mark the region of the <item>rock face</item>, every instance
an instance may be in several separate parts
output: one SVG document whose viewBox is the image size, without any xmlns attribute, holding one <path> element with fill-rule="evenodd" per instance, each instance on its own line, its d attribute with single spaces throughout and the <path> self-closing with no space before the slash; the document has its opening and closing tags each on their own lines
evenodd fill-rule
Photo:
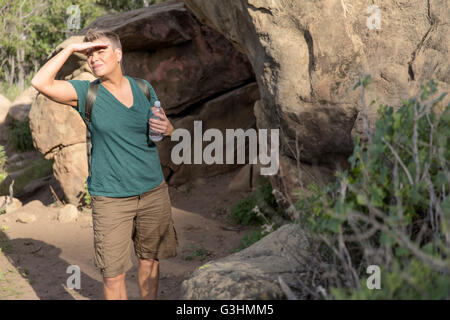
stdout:
<svg viewBox="0 0 450 320">
<path fill-rule="evenodd" d="M 251 246 L 239 252 L 218 260 L 208 262 L 193 273 L 190 279 L 186 280 L 182 283 L 182 299 L 195 300 L 222 300 L 235 299 L 252 300 L 285 299 L 286 295 L 279 283 L 278 276 L 282 275 L 283 280 L 299 299 L 299 291 L 295 289 L 298 285 L 296 278 L 303 269 L 301 257 L 307 255 L 307 246 L 305 237 L 296 224 L 286 224 L 276 230 Z"/>
<path fill-rule="evenodd" d="M 183 0 L 198 19 L 221 33 L 248 57 L 253 67 L 262 98 L 254 106 L 258 128 L 280 128 L 280 170 L 277 176 L 271 176 L 272 185 L 288 196 L 288 202 L 295 202 L 292 192 L 298 187 L 314 181 L 321 183 L 332 180 L 336 169 L 346 167 L 347 160 L 353 149 L 353 138 L 359 134 L 364 139 L 361 117 L 361 91 L 352 89 L 362 73 L 371 74 L 374 80 L 367 92 L 365 100 L 369 102 L 376 98 L 377 104 L 387 104 L 396 107 L 402 99 L 418 92 L 423 83 L 432 78 L 438 83 L 440 91 L 448 92 L 450 82 L 448 5 L 445 0 L 382 1 L 378 9 L 366 1 L 354 0 L 307 1 L 287 0 L 283 1 L 263 0 Z M 369 127 L 373 130 L 377 114 L 375 107 L 369 109 Z"/>
<path fill-rule="evenodd" d="M 5 121 L 11 106 L 11 101 L 7 98 L 0 94 L 0 141 L 7 141 L 8 137 L 6 125 L 6 121 Z"/>
<path fill-rule="evenodd" d="M 195 121 L 202 121 L 203 132 L 209 128 L 216 128 L 222 131 L 225 137 L 225 129 L 257 127 L 253 111 L 254 102 L 260 98 L 258 89 L 251 66 L 246 56 L 239 52 L 223 36 L 200 23 L 180 1 L 168 1 L 164 3 L 120 14 L 99 18 L 89 28 L 107 29 L 116 32 L 120 37 L 124 54 L 123 63 L 125 74 L 148 80 L 154 88 L 167 115 L 175 128 L 184 128 L 193 133 Z M 30 111 L 30 125 L 35 146 L 48 159 L 54 158 L 54 173 L 69 203 L 77 204 L 82 196 L 84 183 L 88 173 L 85 139 L 85 125 L 78 113 L 71 107 L 53 102 L 39 94 Z M 166 181 L 171 185 L 177 185 L 194 178 L 211 176 L 235 169 L 238 165 L 208 165 L 174 164 L 171 160 L 171 149 L 178 143 L 166 138 L 157 144 Z M 83 55 L 74 52 L 57 75 L 57 79 L 95 79 Z M 51 53 L 50 58 L 59 52 L 71 42 L 82 42 L 83 36 L 75 36 L 66 40 Z"/>
<path fill-rule="evenodd" d="M 33 102 L 39 92 L 33 87 L 29 87 L 16 98 L 13 102 L 8 112 L 8 116 L 15 120 L 19 122 L 25 122 L 28 117 L 29 111 Z"/>
<path fill-rule="evenodd" d="M 5 96 L 0 95 L 0 140 L 6 144 L 8 139 L 8 132 L 7 127 L 12 121 L 23 122 L 27 120 L 31 105 L 36 97 L 37 93 L 38 93 L 33 87 L 29 87 L 24 91 L 11 103 Z"/>
</svg>

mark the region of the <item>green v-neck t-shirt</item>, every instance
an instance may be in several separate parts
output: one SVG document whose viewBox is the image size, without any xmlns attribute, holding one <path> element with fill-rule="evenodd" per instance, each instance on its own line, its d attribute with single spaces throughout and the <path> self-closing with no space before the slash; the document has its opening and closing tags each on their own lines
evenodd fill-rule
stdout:
<svg viewBox="0 0 450 320">
<path fill-rule="evenodd" d="M 152 114 L 151 107 L 158 98 L 152 86 L 146 80 L 145 83 L 149 86 L 151 97 L 150 102 L 132 77 L 124 76 L 130 81 L 133 97 L 133 105 L 129 108 L 120 102 L 113 94 L 100 84 L 92 112 L 90 125 L 92 145 L 91 160 L 91 174 L 87 179 L 87 185 L 90 196 L 127 197 L 141 194 L 161 184 L 164 178 L 156 145 L 148 136 L 149 130 L 148 120 Z M 85 103 L 90 81 L 86 80 L 68 80 L 76 90 L 78 98 L 78 108 L 74 107 L 85 121 Z"/>
</svg>

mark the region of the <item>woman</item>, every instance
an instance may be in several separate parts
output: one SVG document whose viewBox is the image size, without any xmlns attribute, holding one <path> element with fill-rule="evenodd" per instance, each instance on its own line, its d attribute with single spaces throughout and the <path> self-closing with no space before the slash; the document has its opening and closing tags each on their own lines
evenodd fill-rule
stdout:
<svg viewBox="0 0 450 320">
<path fill-rule="evenodd" d="M 138 279 L 142 299 L 156 299 L 158 290 L 159 266 L 159 259 L 176 256 L 178 241 L 173 223 L 168 187 L 164 179 L 156 146 L 148 137 L 148 127 L 169 137 L 174 129 L 163 110 L 158 115 L 162 120 L 154 120 L 149 117 L 157 108 L 151 107 L 158 98 L 152 86 L 146 81 L 151 93 L 150 103 L 132 77 L 124 76 L 122 70 L 122 49 L 118 35 L 109 31 L 89 30 L 82 43 L 69 45 L 50 60 L 37 72 L 31 83 L 34 88 L 54 101 L 74 106 L 83 118 L 86 98 L 90 82 L 86 80 L 55 80 L 56 74 L 73 52 L 80 52 L 86 55 L 88 64 L 100 83 L 91 118 L 90 126 L 92 143 L 91 174 L 88 178 L 88 190 L 92 198 L 94 239 L 94 263 L 102 272 L 105 299 L 126 299 L 125 274 L 132 267 L 130 247 L 132 239 L 134 244 L 134 250 L 139 260 Z"/>
</svg>

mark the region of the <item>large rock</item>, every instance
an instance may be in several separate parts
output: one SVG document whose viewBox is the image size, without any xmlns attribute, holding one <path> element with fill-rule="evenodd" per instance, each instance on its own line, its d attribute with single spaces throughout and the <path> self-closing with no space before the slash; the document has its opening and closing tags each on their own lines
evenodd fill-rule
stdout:
<svg viewBox="0 0 450 320">
<path fill-rule="evenodd" d="M 9 108 L 11 105 L 11 101 L 6 97 L 0 94 L 0 110 L 9 110 Z M 3 113 L 1 113 L 2 117 L 1 119 L 0 117 L 0 121 L 4 121 L 4 120 L 6 116 L 7 115 L 3 115 Z"/>
<path fill-rule="evenodd" d="M 29 113 L 30 121 L 30 127 L 35 147 L 40 152 L 48 159 L 53 158 L 64 148 L 78 144 L 85 144 L 86 140 L 86 127 L 78 112 L 70 106 L 61 104 L 53 101 L 47 98 L 40 93 L 35 100 Z M 90 73 L 85 72 L 78 75 L 75 79 L 82 80 L 92 80 L 96 78 Z"/>
<path fill-rule="evenodd" d="M 120 37 L 125 52 L 123 64 L 127 74 L 147 79 L 151 83 L 162 102 L 168 115 L 177 114 L 195 104 L 202 105 L 205 101 L 223 94 L 248 83 L 255 82 L 253 71 L 246 56 L 238 52 L 222 35 L 200 23 L 186 8 L 182 2 L 176 1 L 168 1 L 164 3 L 116 15 L 106 16 L 95 20 L 88 28 L 105 28 L 116 32 Z"/>
<path fill-rule="evenodd" d="M 7 143 L 9 133 L 8 130 L 8 125 L 14 121 L 19 122 L 23 122 L 27 120 L 29 111 L 34 100 L 38 92 L 32 87 L 30 87 L 25 90 L 11 103 L 5 96 L 0 95 L 0 141 Z"/>
<path fill-rule="evenodd" d="M 84 194 L 84 186 L 88 171 L 88 167 L 86 151 L 86 145 L 84 144 L 74 144 L 61 149 L 55 156 L 54 159 L 53 172 L 56 179 L 59 183 L 63 191 L 68 203 L 77 204 Z"/>
<path fill-rule="evenodd" d="M 36 214 L 41 211 L 41 210 L 46 208 L 44 204 L 39 200 L 32 200 L 24 205 L 17 208 L 8 214 L 7 217 L 9 217 L 13 220 L 17 222 L 24 223 L 30 223 L 35 222 L 37 218 Z"/>
<path fill-rule="evenodd" d="M 311 182 L 324 183 L 333 179 L 335 169 L 348 167 L 347 160 L 353 150 L 353 138 L 358 134 L 364 139 L 361 117 L 361 92 L 352 88 L 363 72 L 371 74 L 374 80 L 367 92 L 366 100 L 369 104 L 375 97 L 378 104 L 388 104 L 396 107 L 402 99 L 418 92 L 426 80 L 433 78 L 438 84 L 440 90 L 448 92 L 450 83 L 448 6 L 446 0 L 383 1 L 380 5 L 381 29 L 372 18 L 377 15 L 376 11 L 368 12 L 370 2 L 358 0 L 303 1 L 291 0 L 282 1 L 264 0 L 183 0 L 199 20 L 220 32 L 248 57 L 253 67 L 261 94 L 261 101 L 254 105 L 258 128 L 280 128 L 280 170 L 277 176 L 271 176 L 272 184 L 287 197 L 286 203 L 296 202 L 293 193 L 295 189 Z M 377 116 L 375 106 L 369 109 L 369 128 L 373 130 Z M 447 95 L 445 104 L 450 100 Z"/>
<path fill-rule="evenodd" d="M 123 62 L 125 74 L 147 80 L 151 83 L 162 103 L 164 109 L 175 128 L 184 128 L 193 133 L 193 120 L 203 120 L 203 131 L 209 128 L 217 128 L 224 133 L 226 129 L 255 127 L 255 118 L 253 114 L 253 104 L 260 97 L 251 66 L 247 58 L 233 47 L 223 36 L 200 23 L 186 8 L 182 2 L 168 1 L 167 2 L 145 8 L 97 19 L 89 28 L 111 29 L 120 36 L 124 54 Z M 77 204 L 84 193 L 83 186 L 88 174 L 87 167 L 85 136 L 86 128 L 79 114 L 72 107 L 53 102 L 39 94 L 31 109 L 29 116 L 34 145 L 48 159 L 54 158 L 54 173 L 69 203 Z M 190 179 L 211 176 L 235 169 L 237 165 L 175 165 L 171 160 L 171 149 L 176 143 L 167 138 L 157 144 L 166 181 L 171 185 L 182 184 Z M 58 73 L 56 78 L 65 80 L 76 79 L 95 80 L 82 54 L 74 53 L 67 61 Z M 49 55 L 50 59 L 71 43 L 82 42 L 83 36 L 73 36 L 62 43 Z"/>
<path fill-rule="evenodd" d="M 8 116 L 15 120 L 15 121 L 22 122 L 26 121 L 32 104 L 38 93 L 38 91 L 34 87 L 30 87 L 24 91 L 13 101 L 8 113 Z"/>
<path fill-rule="evenodd" d="M 41 191 L 47 188 L 48 189 L 50 184 L 53 177 L 53 173 L 49 175 L 45 176 L 31 181 L 25 185 L 19 194 L 20 196 L 25 198 L 27 197 L 31 197 Z"/>
<path fill-rule="evenodd" d="M 208 262 L 194 272 L 191 277 L 182 283 L 182 298 L 190 300 L 206 300 L 217 299 L 224 300 L 233 299 L 252 300 L 285 299 L 286 295 L 279 282 L 278 278 L 281 274 L 283 280 L 299 299 L 303 297 L 297 289 L 298 285 L 297 277 L 305 268 L 302 257 L 308 256 L 307 239 L 297 224 L 286 224 L 279 228 L 251 246 L 239 252 L 218 260 Z"/>
<path fill-rule="evenodd" d="M 69 203 L 78 204 L 83 195 L 84 187 L 88 172 L 88 168 L 86 152 L 86 127 L 78 112 L 70 106 L 62 105 L 47 98 L 43 95 L 39 94 L 30 111 L 30 127 L 33 139 L 33 143 L 37 150 L 43 154 L 46 159 L 54 159 L 53 168 L 53 173 L 65 196 L 65 200 Z M 77 75 L 76 79 L 85 80 L 92 80 L 96 78 L 91 74 L 85 72 Z"/>
<path fill-rule="evenodd" d="M 0 94 L 0 141 L 7 141 L 8 137 L 7 133 L 8 134 L 6 125 L 6 121 L 5 121 L 12 103 L 9 99 L 4 96 Z"/>
<path fill-rule="evenodd" d="M 67 204 L 59 210 L 57 216 L 57 220 L 62 223 L 67 223 L 74 222 L 78 219 L 79 215 L 79 212 L 77 208 L 72 204 Z"/>
<path fill-rule="evenodd" d="M 241 168 L 231 181 L 228 186 L 228 190 L 233 191 L 251 191 L 252 166 L 254 165 L 250 164 L 247 164 Z"/>
<path fill-rule="evenodd" d="M 252 110 L 252 105 L 259 97 L 258 87 L 254 82 L 242 87 L 226 93 L 208 101 L 199 107 L 193 112 L 182 117 L 175 117 L 172 122 L 175 128 L 183 128 L 188 130 L 191 136 L 191 164 L 183 164 L 177 165 L 172 162 L 171 157 L 172 148 L 180 141 L 173 141 L 165 139 L 157 145 L 165 175 L 169 176 L 169 180 L 172 185 L 179 185 L 196 178 L 201 177 L 208 177 L 233 170 L 240 166 L 237 162 L 237 143 L 235 143 L 234 156 L 234 164 L 226 164 L 226 129 L 236 129 L 240 128 L 244 130 L 255 128 L 255 120 Z M 205 164 L 203 159 L 202 164 L 194 164 L 194 137 L 195 139 L 194 127 L 195 121 L 201 121 L 202 129 L 202 133 L 209 129 L 218 129 L 222 134 L 224 146 L 223 150 L 223 164 Z M 205 140 L 202 144 L 202 153 L 211 142 Z M 245 152 L 248 153 L 248 144 L 246 144 Z"/>
<path fill-rule="evenodd" d="M 228 186 L 228 191 L 253 191 L 259 189 L 259 180 L 262 176 L 260 173 L 261 168 L 260 164 L 256 163 L 257 164 L 247 164 L 242 167 L 233 178 L 230 182 Z"/>
</svg>

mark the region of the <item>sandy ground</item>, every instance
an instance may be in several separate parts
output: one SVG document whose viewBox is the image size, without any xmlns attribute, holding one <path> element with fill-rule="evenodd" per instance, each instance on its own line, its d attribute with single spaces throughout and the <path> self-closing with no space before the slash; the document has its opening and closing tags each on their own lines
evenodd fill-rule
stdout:
<svg viewBox="0 0 450 320">
<path fill-rule="evenodd" d="M 54 202 L 48 187 L 27 200 L 22 208 L 0 216 L 0 243 L 2 249 L 0 253 L 0 299 L 103 299 L 101 275 L 93 264 L 93 237 L 91 212 L 89 208 L 82 211 L 78 220 L 71 223 L 60 223 L 55 219 L 59 209 Z M 226 219 L 226 209 L 250 193 L 227 192 L 228 184 L 238 171 L 234 171 L 226 174 L 201 180 L 194 184 L 188 184 L 177 188 L 168 187 L 172 203 L 172 213 L 180 244 L 177 256 L 160 261 L 160 277 L 158 299 L 181 299 L 181 283 L 191 275 L 194 270 L 211 260 L 231 254 L 230 250 L 239 246 L 244 235 L 250 231 L 249 227 L 234 228 Z M 127 291 L 129 299 L 140 299 L 137 281 L 137 260 L 133 252 L 132 259 L 134 266 L 127 274 Z M 67 273 L 67 268 L 72 265 L 79 266 L 81 273 L 81 289 L 70 289 L 66 286 L 67 280 L 73 273 Z M 24 224 L 16 221 L 17 214 L 25 209 L 37 217 L 36 221 Z M 54 178 L 51 183 L 57 189 Z M 194 255 L 199 251 L 204 255 Z"/>
</svg>

